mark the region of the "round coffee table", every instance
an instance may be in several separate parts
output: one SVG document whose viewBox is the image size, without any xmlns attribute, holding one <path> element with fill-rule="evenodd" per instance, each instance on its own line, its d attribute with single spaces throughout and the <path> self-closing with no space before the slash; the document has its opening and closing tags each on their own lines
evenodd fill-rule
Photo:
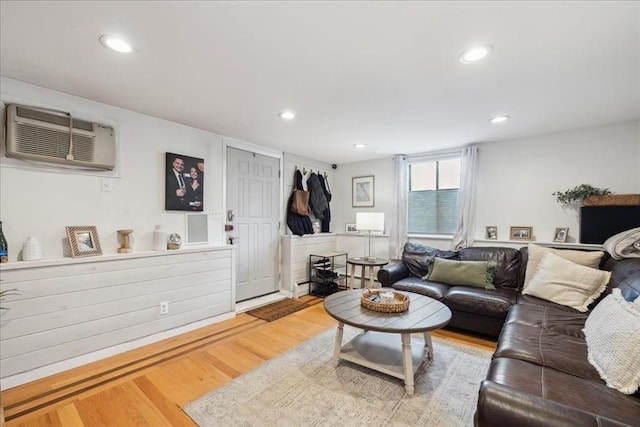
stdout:
<svg viewBox="0 0 640 427">
<path fill-rule="evenodd" d="M 354 288 L 354 282 L 355 270 L 356 266 L 361 266 L 361 288 L 365 288 L 365 271 L 366 267 L 369 267 L 369 281 L 371 289 L 375 286 L 374 267 L 381 267 L 389 263 L 389 259 L 384 259 L 378 258 L 374 260 L 368 260 L 362 257 L 356 258 L 347 258 L 347 264 L 351 265 L 351 273 L 349 285 L 350 290 Z"/>
<path fill-rule="evenodd" d="M 421 295 L 409 292 L 402 292 L 391 289 L 382 288 L 402 293 L 410 297 L 409 309 L 402 313 L 384 313 L 370 310 L 360 305 L 361 290 L 348 290 L 333 294 L 324 299 L 324 307 L 328 314 L 339 322 L 336 335 L 333 360 L 336 367 L 340 358 L 404 380 L 407 394 L 412 395 L 414 391 L 414 375 L 424 360 L 433 360 L 433 348 L 429 331 L 444 327 L 451 318 L 451 312 L 449 308 L 437 300 Z M 342 345 L 344 323 L 365 330 L 348 343 Z M 424 341 L 411 339 L 411 333 L 423 333 Z"/>
</svg>

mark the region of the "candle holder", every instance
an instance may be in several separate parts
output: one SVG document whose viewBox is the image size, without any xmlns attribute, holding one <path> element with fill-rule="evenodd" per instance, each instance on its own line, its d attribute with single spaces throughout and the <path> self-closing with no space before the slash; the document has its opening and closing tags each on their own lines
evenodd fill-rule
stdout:
<svg viewBox="0 0 640 427">
<path fill-rule="evenodd" d="M 129 229 L 125 229 L 121 230 L 117 230 L 117 234 L 118 233 L 121 246 L 118 250 L 118 253 L 129 253 L 133 252 L 132 248 L 130 246 L 130 235 L 135 230 Z"/>
</svg>

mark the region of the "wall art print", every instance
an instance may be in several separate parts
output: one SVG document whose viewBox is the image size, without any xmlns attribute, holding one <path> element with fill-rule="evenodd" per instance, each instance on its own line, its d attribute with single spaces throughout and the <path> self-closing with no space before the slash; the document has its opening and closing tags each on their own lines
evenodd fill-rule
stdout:
<svg viewBox="0 0 640 427">
<path fill-rule="evenodd" d="M 165 197 L 165 210 L 190 211 L 203 211 L 204 205 L 204 159 L 192 157 L 184 155 L 166 152 Z"/>
</svg>

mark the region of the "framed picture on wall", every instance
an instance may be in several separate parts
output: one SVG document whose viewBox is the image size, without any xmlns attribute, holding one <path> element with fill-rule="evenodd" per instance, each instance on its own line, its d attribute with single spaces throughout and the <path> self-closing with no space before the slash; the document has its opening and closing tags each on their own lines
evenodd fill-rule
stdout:
<svg viewBox="0 0 640 427">
<path fill-rule="evenodd" d="M 357 234 L 358 232 L 357 228 L 355 223 L 347 223 L 345 229 L 346 234 Z"/>
<path fill-rule="evenodd" d="M 167 152 L 165 158 L 166 167 L 165 180 L 165 210 L 190 211 L 198 211 L 202 212 L 204 207 L 204 159 L 198 158 Z"/>
<path fill-rule="evenodd" d="M 365 176 L 361 177 L 352 177 L 352 207 L 374 207 L 374 195 L 375 191 L 374 182 L 374 176 Z"/>
<path fill-rule="evenodd" d="M 532 227 L 528 226 L 510 226 L 510 240 L 532 241 Z"/>
</svg>

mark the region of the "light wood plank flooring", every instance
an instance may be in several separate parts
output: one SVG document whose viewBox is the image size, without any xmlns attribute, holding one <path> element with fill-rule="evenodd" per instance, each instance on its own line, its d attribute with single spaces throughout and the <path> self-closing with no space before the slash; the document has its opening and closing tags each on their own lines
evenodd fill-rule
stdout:
<svg viewBox="0 0 640 427">
<path fill-rule="evenodd" d="M 262 363 L 337 325 L 336 321 L 326 314 L 320 298 L 306 296 L 299 300 L 309 303 L 309 307 L 273 322 L 266 322 L 246 314 L 239 314 L 235 318 L 115 356 L 2 392 L 7 427 L 16 426 L 191 426 L 196 425 L 180 410 L 186 404 L 211 390 L 256 367 Z M 495 351 L 495 342 L 446 330 L 434 331 L 433 335 Z"/>
</svg>

